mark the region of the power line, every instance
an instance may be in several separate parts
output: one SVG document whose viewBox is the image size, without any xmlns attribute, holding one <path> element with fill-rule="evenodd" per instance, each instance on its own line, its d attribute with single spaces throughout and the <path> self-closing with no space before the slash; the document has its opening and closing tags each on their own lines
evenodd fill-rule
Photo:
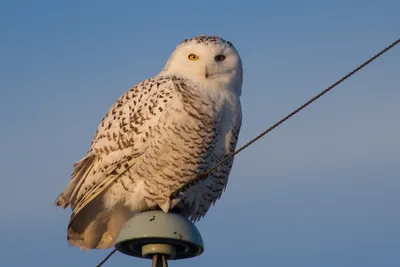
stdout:
<svg viewBox="0 0 400 267">
<path fill-rule="evenodd" d="M 101 267 L 116 251 L 118 250 L 114 248 L 99 264 L 95 267 Z"/>
<path fill-rule="evenodd" d="M 176 198 L 177 196 L 196 184 L 206 179 L 210 173 L 219 167 L 228 160 L 232 158 L 239 153 L 270 132 L 299 112 L 310 104 L 315 101 L 323 95 L 330 91 L 338 85 L 347 79 L 370 63 L 383 54 L 392 48 L 400 42 L 400 38 L 366 61 L 355 69 L 327 88 L 309 100 L 304 104 L 292 112 L 269 128 L 244 145 L 238 149 L 233 153 L 227 156 L 212 168 L 205 172 L 195 179 L 189 183 L 184 185 L 176 191 L 171 195 L 171 199 Z"/>
<path fill-rule="evenodd" d="M 336 82 L 309 100 L 301 106 L 276 123 L 266 130 L 261 133 L 257 136 L 231 154 L 227 156 L 217 164 L 213 167 L 189 183 L 183 186 L 173 193 L 170 198 L 172 199 L 177 197 L 181 193 L 185 191 L 196 184 L 206 179 L 210 173 L 219 167 L 228 160 L 232 158 L 239 153 L 254 143 L 273 130 L 296 114 L 312 103 L 344 81 L 385 53 L 399 43 L 400 39 L 398 39 L 383 49 L 372 57 L 356 68 L 344 76 Z M 100 267 L 117 251 L 114 248 L 96 267 Z"/>
</svg>

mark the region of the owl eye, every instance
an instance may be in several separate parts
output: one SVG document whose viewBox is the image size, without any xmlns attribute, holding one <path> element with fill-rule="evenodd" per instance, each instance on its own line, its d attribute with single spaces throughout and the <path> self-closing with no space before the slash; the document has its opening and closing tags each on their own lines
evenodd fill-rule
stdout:
<svg viewBox="0 0 400 267">
<path fill-rule="evenodd" d="M 189 60 L 194 61 L 199 59 L 199 56 L 198 56 L 194 54 L 191 54 L 188 56 Z"/>
<path fill-rule="evenodd" d="M 223 55 L 219 55 L 215 56 L 215 58 L 216 61 L 221 61 L 225 60 L 225 56 Z"/>
</svg>

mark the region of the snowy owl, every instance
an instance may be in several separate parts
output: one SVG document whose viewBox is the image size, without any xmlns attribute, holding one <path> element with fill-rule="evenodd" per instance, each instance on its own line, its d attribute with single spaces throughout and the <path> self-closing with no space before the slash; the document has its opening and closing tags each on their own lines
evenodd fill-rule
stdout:
<svg viewBox="0 0 400 267">
<path fill-rule="evenodd" d="M 72 212 L 68 227 L 67 239 L 69 244 L 84 249 L 108 248 L 114 245 L 115 239 L 123 224 L 137 212 L 154 209 L 178 212 L 193 221 L 199 220 L 220 197 L 227 184 L 230 171 L 233 163 L 233 159 L 227 161 L 214 171 L 210 173 L 206 179 L 190 188 L 174 199 L 170 199 L 173 192 L 201 175 L 235 150 L 242 121 L 240 98 L 243 78 L 241 58 L 231 42 L 215 36 L 199 36 L 182 41 L 176 48 L 159 74 L 152 78 L 142 81 L 120 97 L 107 113 L 97 129 L 89 151 L 81 160 L 74 164 L 71 180 L 64 191 L 57 198 L 55 204 L 64 208 L 71 206 Z"/>
</svg>

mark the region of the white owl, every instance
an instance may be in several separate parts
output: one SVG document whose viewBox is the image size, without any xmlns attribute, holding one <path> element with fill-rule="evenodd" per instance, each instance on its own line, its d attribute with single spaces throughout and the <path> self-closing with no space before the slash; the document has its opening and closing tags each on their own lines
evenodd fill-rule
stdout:
<svg viewBox="0 0 400 267">
<path fill-rule="evenodd" d="M 88 153 L 74 167 L 71 180 L 65 190 L 56 200 L 56 205 L 64 207 L 71 206 L 73 212 L 69 221 L 67 238 L 69 243 L 82 249 L 108 248 L 114 245 L 115 239 L 122 225 L 136 212 L 159 208 L 166 212 L 174 210 L 194 221 L 199 220 L 220 197 L 227 184 L 230 171 L 233 163 L 233 159 L 227 161 L 209 175 L 206 179 L 190 188 L 175 199 L 170 200 L 171 194 L 209 169 L 235 150 L 242 120 L 240 97 L 243 78 L 241 58 L 232 43 L 215 36 L 199 36 L 184 41 L 178 45 L 161 72 L 155 77 L 142 81 L 120 97 L 107 113 L 98 128 Z"/>
</svg>

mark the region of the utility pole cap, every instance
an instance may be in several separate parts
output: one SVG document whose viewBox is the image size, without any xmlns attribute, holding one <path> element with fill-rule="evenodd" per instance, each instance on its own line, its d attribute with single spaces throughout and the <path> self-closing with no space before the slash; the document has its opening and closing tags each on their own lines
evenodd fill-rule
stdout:
<svg viewBox="0 0 400 267">
<path fill-rule="evenodd" d="M 151 258 L 155 255 L 164 255 L 168 259 L 182 259 L 194 257 L 200 255 L 204 250 L 204 245 L 201 235 L 195 225 L 186 218 L 176 213 L 165 213 L 162 211 L 156 210 L 143 212 L 136 215 L 126 222 L 116 239 L 116 249 L 122 253 L 132 256 L 142 258 Z"/>
</svg>

